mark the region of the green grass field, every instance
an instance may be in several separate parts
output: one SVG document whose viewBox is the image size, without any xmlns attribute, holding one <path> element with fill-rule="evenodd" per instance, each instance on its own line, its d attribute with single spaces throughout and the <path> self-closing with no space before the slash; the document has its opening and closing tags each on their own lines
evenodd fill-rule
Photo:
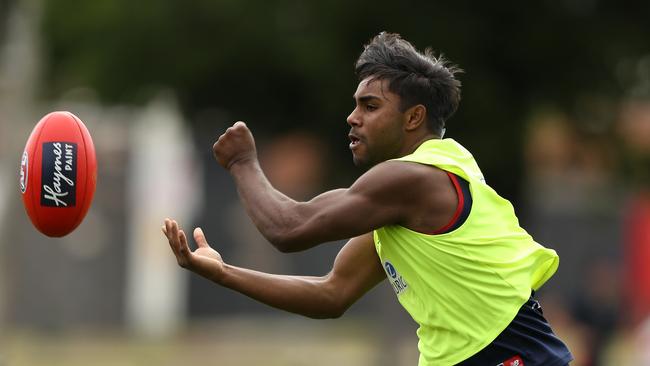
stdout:
<svg viewBox="0 0 650 366">
<path fill-rule="evenodd" d="M 390 344 L 384 344 L 371 324 L 340 319 L 334 322 L 313 322 L 307 327 L 304 322 L 261 318 L 239 318 L 205 322 L 200 326 L 189 327 L 173 336 L 156 339 L 140 337 L 120 331 L 110 331 L 91 328 L 62 332 L 39 332 L 24 330 L 5 331 L 0 348 L 0 366 L 144 366 L 227 365 L 302 366 L 337 365 L 374 366 L 386 364 L 397 365 L 417 365 L 417 353 L 416 344 L 412 339 L 390 340 Z"/>
</svg>

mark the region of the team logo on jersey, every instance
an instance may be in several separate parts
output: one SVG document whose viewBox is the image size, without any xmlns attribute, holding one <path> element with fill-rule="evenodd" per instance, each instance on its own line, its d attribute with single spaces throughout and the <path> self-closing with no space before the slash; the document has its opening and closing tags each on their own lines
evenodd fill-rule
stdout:
<svg viewBox="0 0 650 366">
<path fill-rule="evenodd" d="M 520 356 L 515 356 L 495 366 L 525 366 L 523 361 Z"/>
<path fill-rule="evenodd" d="M 395 292 L 398 296 L 402 294 L 408 287 L 408 285 L 402 276 L 398 272 L 394 266 L 390 261 L 384 261 L 384 268 L 387 274 L 389 280 Z"/>
</svg>

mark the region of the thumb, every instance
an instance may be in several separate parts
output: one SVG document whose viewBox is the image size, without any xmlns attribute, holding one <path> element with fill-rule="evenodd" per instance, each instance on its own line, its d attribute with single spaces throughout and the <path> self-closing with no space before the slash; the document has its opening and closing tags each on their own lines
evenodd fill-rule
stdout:
<svg viewBox="0 0 650 366">
<path fill-rule="evenodd" d="M 197 244 L 198 247 L 209 247 L 209 244 L 208 244 L 205 236 L 201 228 L 199 227 L 198 227 L 194 229 L 193 235 L 194 239 Z"/>
</svg>

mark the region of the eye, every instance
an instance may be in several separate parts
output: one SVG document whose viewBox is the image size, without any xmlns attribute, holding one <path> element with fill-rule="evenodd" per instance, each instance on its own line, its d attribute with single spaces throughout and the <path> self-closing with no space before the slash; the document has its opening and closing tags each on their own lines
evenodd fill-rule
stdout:
<svg viewBox="0 0 650 366">
<path fill-rule="evenodd" d="M 378 106 L 371 104 L 367 104 L 365 107 L 366 110 L 370 112 L 375 110 L 378 109 Z"/>
</svg>

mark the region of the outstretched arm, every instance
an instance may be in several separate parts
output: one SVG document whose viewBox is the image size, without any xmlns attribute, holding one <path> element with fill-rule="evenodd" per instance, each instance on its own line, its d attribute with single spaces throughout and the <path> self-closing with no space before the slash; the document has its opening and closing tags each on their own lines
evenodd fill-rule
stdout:
<svg viewBox="0 0 650 366">
<path fill-rule="evenodd" d="M 379 227 L 391 224 L 402 224 L 422 199 L 420 192 L 436 189 L 430 185 L 424 186 L 421 174 L 414 168 L 415 164 L 388 162 L 377 165 L 358 179 L 350 188 L 333 190 L 320 195 L 308 202 L 296 202 L 275 189 L 269 182 L 261 169 L 257 158 L 253 136 L 243 122 L 237 122 L 224 133 L 213 146 L 214 155 L 218 162 L 232 174 L 242 201 L 250 217 L 260 232 L 280 251 L 287 252 L 303 250 L 321 243 L 354 237 L 370 232 Z"/>
<path fill-rule="evenodd" d="M 351 239 L 341 250 L 335 260 L 331 272 L 322 277 L 278 275 L 265 273 L 226 264 L 222 259 L 219 253 L 210 247 L 202 231 L 198 228 L 194 230 L 194 238 L 198 247 L 193 252 L 190 248 L 186 236 L 175 221 L 167 219 L 162 229 L 180 266 L 198 274 L 218 284 L 236 291 L 272 307 L 314 318 L 333 318 L 341 316 L 346 310 L 364 294 L 385 278 L 385 274 L 375 251 L 372 234 L 367 234 Z"/>
</svg>

